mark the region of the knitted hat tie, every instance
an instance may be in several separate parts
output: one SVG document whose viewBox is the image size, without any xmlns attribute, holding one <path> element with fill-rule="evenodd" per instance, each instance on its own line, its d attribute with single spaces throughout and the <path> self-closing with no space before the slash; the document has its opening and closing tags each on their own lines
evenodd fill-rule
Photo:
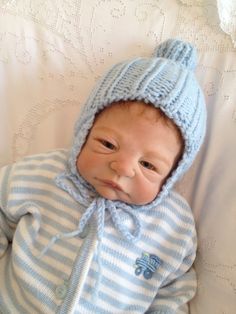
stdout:
<svg viewBox="0 0 236 314">
<path fill-rule="evenodd" d="M 87 189 L 87 197 L 85 197 L 86 189 L 81 182 L 72 175 L 66 172 L 59 175 L 55 178 L 56 185 L 61 188 L 70 194 L 74 198 L 82 205 L 86 208 L 85 212 L 82 215 L 79 222 L 78 227 L 74 230 L 70 232 L 60 233 L 53 236 L 45 248 L 41 251 L 40 256 L 41 257 L 52 247 L 54 243 L 60 239 L 67 238 L 71 238 L 81 234 L 86 226 L 90 221 L 91 219 L 95 220 L 97 228 L 97 235 L 99 240 L 101 240 L 103 235 L 104 230 L 105 216 L 105 212 L 107 212 L 106 216 L 110 215 L 110 217 L 115 227 L 124 238 L 129 241 L 132 242 L 136 241 L 140 236 L 141 230 L 141 223 L 137 217 L 137 213 L 127 204 L 118 203 L 119 207 L 116 206 L 114 202 L 103 198 L 98 196 L 94 198 L 89 198 L 89 192 Z M 121 217 L 122 213 L 126 213 L 131 219 L 133 222 L 134 230 L 132 233 L 129 229 L 124 223 Z M 74 185 L 69 184 L 72 182 Z"/>
</svg>

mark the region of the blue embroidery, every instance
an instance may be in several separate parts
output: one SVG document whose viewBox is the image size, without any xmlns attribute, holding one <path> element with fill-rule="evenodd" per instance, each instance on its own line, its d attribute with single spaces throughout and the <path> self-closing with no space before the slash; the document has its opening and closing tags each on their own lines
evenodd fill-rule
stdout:
<svg viewBox="0 0 236 314">
<path fill-rule="evenodd" d="M 161 264 L 162 263 L 161 259 L 157 256 L 153 254 L 150 254 L 146 252 L 143 252 L 141 258 L 137 258 L 135 264 L 135 273 L 138 277 L 142 272 L 145 279 L 149 279 L 152 278 L 153 274 L 156 270 Z"/>
</svg>

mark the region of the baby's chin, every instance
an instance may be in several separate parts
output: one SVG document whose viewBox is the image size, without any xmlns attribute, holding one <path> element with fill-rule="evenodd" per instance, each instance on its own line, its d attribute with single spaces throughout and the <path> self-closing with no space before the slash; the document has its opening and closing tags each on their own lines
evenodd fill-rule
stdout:
<svg viewBox="0 0 236 314">
<path fill-rule="evenodd" d="M 123 197 L 116 195 L 113 196 L 113 195 L 106 193 L 101 193 L 98 191 L 97 190 L 98 194 L 99 194 L 106 199 L 113 201 L 119 201 L 125 203 L 129 205 L 143 206 L 148 204 L 152 202 L 155 198 L 149 201 L 145 200 L 134 200 L 130 197 Z"/>
<path fill-rule="evenodd" d="M 94 187 L 99 195 L 106 199 L 113 201 L 118 201 L 123 202 L 130 205 L 143 206 L 148 204 L 152 202 L 156 197 L 139 197 L 139 195 L 136 195 L 132 196 L 132 194 L 127 193 L 111 186 L 107 185 L 98 185 Z"/>
</svg>

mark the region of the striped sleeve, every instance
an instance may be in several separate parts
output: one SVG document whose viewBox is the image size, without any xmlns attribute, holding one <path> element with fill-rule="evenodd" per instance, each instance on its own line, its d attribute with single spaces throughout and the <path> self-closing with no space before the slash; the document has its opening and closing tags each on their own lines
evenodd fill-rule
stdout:
<svg viewBox="0 0 236 314">
<path fill-rule="evenodd" d="M 63 166 L 66 153 L 64 149 L 47 153 L 44 153 L 26 157 L 16 163 L 4 167 L 0 169 L 0 258 L 3 256 L 7 249 L 9 244 L 11 244 L 17 226 L 21 218 L 27 214 L 31 214 L 39 221 L 40 214 L 36 206 L 26 199 L 22 193 L 23 190 L 30 191 L 28 184 L 24 189 L 24 184 L 28 179 L 31 185 L 35 181 L 39 182 L 42 180 L 51 181 L 48 177 L 48 173 L 57 173 Z M 37 177 L 37 173 L 43 174 Z M 42 175 L 45 174 L 45 177 Z"/>
<path fill-rule="evenodd" d="M 10 174 L 11 172 L 11 166 L 5 166 L 7 167 L 3 167 L 0 171 L 0 259 L 4 254 L 7 249 L 8 245 L 12 240 L 14 233 L 15 228 L 15 224 L 9 217 L 7 213 L 8 191 Z"/>
</svg>

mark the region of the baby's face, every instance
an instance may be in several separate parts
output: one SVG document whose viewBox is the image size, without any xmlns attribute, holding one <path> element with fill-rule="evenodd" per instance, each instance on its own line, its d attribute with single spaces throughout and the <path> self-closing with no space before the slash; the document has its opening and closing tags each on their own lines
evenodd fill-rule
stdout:
<svg viewBox="0 0 236 314">
<path fill-rule="evenodd" d="M 163 118 L 157 119 L 157 110 L 140 102 L 134 102 L 128 107 L 121 104 L 116 104 L 106 109 L 99 114 L 77 159 L 77 168 L 80 174 L 87 182 L 91 184 L 100 195 L 110 200 L 119 200 L 131 204 L 142 205 L 151 202 L 158 194 L 164 182 L 179 159 L 182 149 L 182 143 L 177 130 L 174 126 L 169 126 Z"/>
</svg>

